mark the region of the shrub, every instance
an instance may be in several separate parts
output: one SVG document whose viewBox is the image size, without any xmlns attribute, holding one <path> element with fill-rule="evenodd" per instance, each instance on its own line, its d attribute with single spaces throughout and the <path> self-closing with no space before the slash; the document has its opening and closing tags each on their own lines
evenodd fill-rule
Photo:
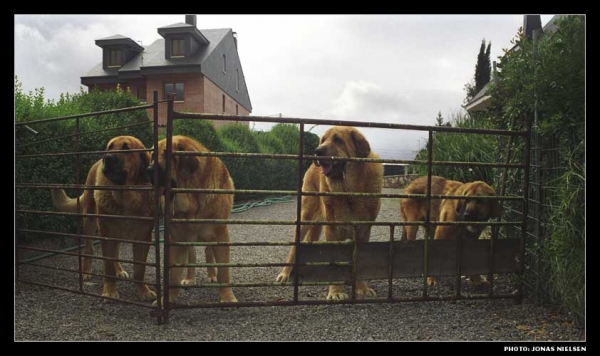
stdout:
<svg viewBox="0 0 600 356">
<path fill-rule="evenodd" d="M 71 137 L 47 141 L 43 141 L 75 133 L 75 119 L 64 120 L 30 125 L 38 134 L 34 134 L 19 126 L 15 135 L 16 143 L 15 183 L 50 183 L 71 184 L 76 183 L 76 156 L 61 156 L 17 157 L 21 155 L 34 155 L 48 153 L 73 152 L 76 148 L 76 137 Z M 82 92 L 74 95 L 61 95 L 59 102 L 49 100 L 45 101 L 43 88 L 24 94 L 20 82 L 15 77 L 15 122 L 24 122 L 56 117 L 86 113 L 96 110 L 105 110 L 136 106 L 140 103 L 128 92 L 123 90 Z M 81 118 L 79 151 L 93 151 L 104 150 L 108 141 L 116 135 L 131 135 L 139 138 L 148 147 L 152 146 L 152 127 L 145 109 L 131 112 L 93 117 Z M 69 232 L 74 230 L 73 218 L 26 214 L 18 213 L 17 218 L 17 227 L 39 230 Z M 45 189 L 18 189 L 16 196 L 16 209 L 22 209 L 55 211 L 49 191 Z M 90 168 L 102 155 L 96 154 L 81 154 L 80 159 L 80 182 L 84 183 Z M 149 124 L 122 129 L 117 127 L 145 122 Z M 82 192 L 67 189 L 67 194 L 74 197 Z M 90 132 L 114 127 L 114 131 Z M 20 233 L 16 237 L 23 237 Z"/>
<path fill-rule="evenodd" d="M 215 128 L 212 121 L 206 120 L 200 120 L 186 119 L 184 120 L 174 120 L 173 125 L 173 129 L 174 135 L 184 135 L 193 138 L 210 150 L 215 152 L 224 151 L 224 148 Z"/>
<path fill-rule="evenodd" d="M 459 133 L 435 132 L 433 144 L 433 161 L 479 162 L 486 163 L 496 162 L 497 158 L 498 142 L 496 137 L 489 135 L 474 135 Z M 495 179 L 494 172 L 491 168 L 485 167 L 447 166 L 436 165 L 432 165 L 432 174 L 441 176 L 446 178 L 463 182 L 469 182 L 477 180 L 483 180 L 491 185 L 495 185 Z M 465 115 L 455 114 L 451 121 L 453 127 L 472 128 L 489 128 L 489 124 L 483 120 L 471 120 L 471 118 Z M 416 159 L 427 161 L 427 145 L 418 152 Z M 427 165 L 418 165 L 417 170 L 418 174 L 423 175 L 427 174 Z"/>
</svg>

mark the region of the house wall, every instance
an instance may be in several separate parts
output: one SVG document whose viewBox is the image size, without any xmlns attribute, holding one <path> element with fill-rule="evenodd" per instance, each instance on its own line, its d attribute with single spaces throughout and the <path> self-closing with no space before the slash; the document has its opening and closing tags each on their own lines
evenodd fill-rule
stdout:
<svg viewBox="0 0 600 356">
<path fill-rule="evenodd" d="M 225 114 L 232 115 L 236 115 L 236 104 L 238 107 L 238 111 L 237 115 L 243 116 L 247 116 L 251 113 L 233 99 L 206 77 L 203 78 L 204 86 L 204 113 L 223 114 L 223 109 L 222 105 L 223 99 L 223 95 L 225 95 Z M 233 121 L 214 121 L 215 128 L 231 122 Z M 249 122 L 245 121 L 240 121 L 239 123 L 249 126 Z"/>
<path fill-rule="evenodd" d="M 174 111 L 203 112 L 204 100 L 202 77 L 201 73 L 188 73 L 186 74 L 169 74 L 148 76 L 146 80 L 147 97 L 150 102 L 153 91 L 158 90 L 159 100 L 164 100 L 164 84 L 167 82 L 184 82 L 184 101 L 175 101 L 174 106 Z M 159 125 L 166 125 L 167 107 L 166 102 L 159 105 Z"/>
<path fill-rule="evenodd" d="M 175 101 L 174 106 L 174 110 L 188 112 L 222 114 L 222 99 L 225 94 L 225 114 L 232 115 L 236 115 L 236 104 L 238 109 L 237 115 L 243 116 L 247 116 L 251 113 L 227 94 L 211 81 L 199 73 L 188 73 L 184 74 L 165 74 L 148 76 L 146 79 L 146 101 L 151 104 L 154 90 L 158 91 L 158 96 L 159 100 L 164 100 L 164 84 L 167 82 L 184 82 L 184 101 Z M 120 86 L 124 89 L 129 88 L 133 95 L 137 95 L 137 87 L 144 82 L 141 78 L 125 82 Z M 159 103 L 159 125 L 166 125 L 167 109 L 167 103 Z M 109 90 L 115 88 L 115 84 L 100 84 L 96 86 L 101 90 Z M 215 127 L 219 127 L 234 121 L 214 121 Z M 249 122 L 242 121 L 238 123 L 249 125 Z M 152 109 L 147 112 L 152 118 Z"/>
</svg>

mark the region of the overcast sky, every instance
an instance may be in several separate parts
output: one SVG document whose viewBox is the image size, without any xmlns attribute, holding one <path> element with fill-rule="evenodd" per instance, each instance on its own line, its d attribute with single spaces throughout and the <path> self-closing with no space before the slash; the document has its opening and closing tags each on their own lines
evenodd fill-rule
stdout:
<svg viewBox="0 0 600 356">
<path fill-rule="evenodd" d="M 478 51 L 483 38 L 492 43 L 491 57 L 494 61 L 510 43 L 523 23 L 523 15 L 197 15 L 198 29 L 231 28 L 238 34 L 238 50 L 253 109 L 252 115 L 352 120 L 412 124 L 433 125 L 438 112 L 446 119 L 459 112 L 465 96 L 464 85 L 473 78 Z M 145 46 L 160 38 L 156 28 L 186 21 L 183 15 L 15 15 L 15 71 L 26 92 L 40 86 L 45 88 L 47 98 L 57 98 L 61 92 L 80 92 L 80 77 L 101 61 L 101 48 L 95 45 L 94 40 L 118 34 L 129 37 Z M 424 132 L 395 131 L 363 129 L 374 151 L 387 158 L 412 159 L 416 149 L 423 145 Z M 542 15 L 542 26 L 549 21 L 553 15 Z M 320 135 L 327 127 L 316 127 L 312 131 Z M 268 129 L 266 125 L 256 123 L 254 129 Z"/>
</svg>

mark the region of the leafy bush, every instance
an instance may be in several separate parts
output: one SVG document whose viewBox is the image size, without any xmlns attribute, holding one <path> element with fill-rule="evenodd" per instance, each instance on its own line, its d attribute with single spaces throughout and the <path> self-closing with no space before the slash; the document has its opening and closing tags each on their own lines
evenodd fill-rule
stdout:
<svg viewBox="0 0 600 356">
<path fill-rule="evenodd" d="M 219 137 L 223 140 L 228 140 L 237 144 L 243 152 L 252 153 L 259 153 L 259 145 L 257 141 L 256 136 L 247 126 L 239 123 L 232 123 L 223 126 L 219 128 L 218 133 Z"/>
<path fill-rule="evenodd" d="M 282 141 L 277 137 L 270 132 L 266 132 L 258 131 L 256 134 L 256 139 L 259 146 L 260 152 L 272 154 L 280 153 L 284 152 L 284 147 Z"/>
<path fill-rule="evenodd" d="M 225 150 L 212 121 L 206 120 L 196 120 L 186 119 L 184 120 L 174 120 L 173 125 L 173 129 L 174 135 L 184 135 L 193 138 L 210 150 L 216 152 Z"/>
<path fill-rule="evenodd" d="M 79 128 L 81 134 L 78 150 L 76 137 L 69 137 L 53 140 L 60 137 L 74 134 L 76 127 L 75 119 L 28 125 L 39 133 L 35 134 L 22 127 L 18 127 L 15 136 L 16 144 L 15 183 L 50 183 L 71 184 L 76 183 L 77 156 L 34 156 L 41 154 L 81 151 L 93 151 L 104 150 L 108 141 L 116 135 L 131 135 L 140 139 L 148 147 L 152 146 L 152 127 L 145 109 L 123 113 L 81 118 Z M 137 106 L 140 102 L 128 92 L 123 90 L 82 92 L 72 95 L 61 95 L 59 101 L 45 100 L 43 88 L 24 94 L 20 81 L 15 77 L 15 122 L 25 122 L 61 116 L 75 115 L 95 111 Z M 26 214 L 18 213 L 17 218 L 17 227 L 22 228 L 51 231 L 72 232 L 74 224 L 73 218 Z M 44 210 L 55 211 L 49 191 L 45 189 L 17 189 L 16 204 L 17 209 Z M 90 168 L 101 156 L 100 154 L 81 154 L 79 182 L 84 183 Z M 149 124 L 122 129 L 117 127 L 145 122 Z M 67 189 L 67 194 L 74 197 L 82 192 Z M 116 128 L 108 131 L 92 132 L 108 128 Z M 18 157 L 22 155 L 32 155 L 32 157 Z"/>
<path fill-rule="evenodd" d="M 435 132 L 433 143 L 433 161 L 477 162 L 486 163 L 496 162 L 496 153 L 498 149 L 498 141 L 496 137 L 489 135 L 475 135 L 459 133 Z M 469 182 L 477 180 L 482 180 L 494 186 L 494 172 L 491 168 L 485 167 L 476 167 L 432 165 L 432 174 L 441 176 L 446 178 L 463 182 Z M 466 128 L 489 128 L 489 123 L 482 120 L 472 120 L 466 115 L 455 114 L 451 121 L 453 127 Z M 425 147 L 418 152 L 416 159 L 427 161 L 427 144 Z M 421 175 L 427 175 L 427 165 L 417 165 L 417 173 Z"/>
</svg>

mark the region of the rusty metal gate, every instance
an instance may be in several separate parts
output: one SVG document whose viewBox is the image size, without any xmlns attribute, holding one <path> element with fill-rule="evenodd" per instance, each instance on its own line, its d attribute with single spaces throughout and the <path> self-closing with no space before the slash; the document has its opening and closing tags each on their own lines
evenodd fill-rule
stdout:
<svg viewBox="0 0 600 356">
<path fill-rule="evenodd" d="M 188 308 L 308 305 L 317 304 L 341 304 L 507 298 L 520 302 L 523 296 L 522 277 L 524 270 L 525 239 L 527 234 L 529 175 L 530 124 L 525 131 L 511 131 L 348 121 L 181 113 L 173 111 L 173 98 L 160 102 L 156 91 L 153 104 L 130 108 L 58 118 L 17 123 L 17 127 L 45 123 L 58 120 L 76 120 L 74 136 L 77 142 L 74 152 L 16 155 L 17 161 L 43 156 L 74 156 L 76 163 L 76 184 L 16 183 L 17 192 L 26 189 L 70 188 L 82 190 L 125 190 L 129 189 L 153 191 L 156 212 L 161 211 L 159 188 L 121 186 L 93 187 L 81 183 L 80 155 L 103 154 L 109 151 L 79 152 L 80 135 L 79 125 L 80 119 L 135 110 L 152 110 L 153 120 L 144 124 L 153 125 L 153 147 L 159 147 L 158 104 L 167 104 L 166 152 L 172 152 L 173 120 L 210 120 L 247 121 L 296 124 L 300 127 L 299 154 L 271 154 L 227 152 L 175 152 L 166 155 L 167 171 L 174 157 L 181 156 L 205 156 L 253 159 L 296 160 L 298 164 L 297 190 L 229 190 L 178 188 L 170 186 L 170 179 L 166 180 L 163 216 L 156 214 L 151 218 L 81 214 L 78 198 L 78 214 L 18 208 L 15 200 L 16 214 L 129 219 L 154 219 L 153 241 L 149 243 L 154 251 L 145 264 L 155 271 L 155 281 L 144 282 L 153 287 L 158 297 L 156 304 L 138 302 L 125 297 L 114 300 L 152 309 L 159 323 L 168 322 L 170 310 Z M 487 167 L 503 170 L 504 175 L 512 169 L 522 178 L 522 188 L 515 194 L 507 194 L 503 186 L 497 199 L 512 204 L 511 209 L 520 211 L 519 221 L 459 222 L 430 222 L 429 213 L 423 222 L 402 222 L 399 213 L 394 221 L 366 221 L 322 222 L 301 220 L 302 196 L 353 196 L 392 199 L 424 197 L 430 205 L 433 199 L 457 199 L 461 197 L 427 194 L 378 193 L 302 192 L 303 163 L 314 159 L 310 152 L 304 152 L 305 125 L 334 125 L 395 130 L 428 131 L 428 160 L 369 159 L 365 158 L 333 158 L 331 160 L 426 165 L 428 173 L 428 187 L 431 187 L 432 167 L 436 165 L 471 167 Z M 77 219 L 77 232 L 69 233 L 30 229 L 17 225 L 15 244 L 16 281 L 99 297 L 99 286 L 84 283 L 81 260 L 87 256 L 82 252 L 81 240 L 107 238 L 82 234 L 81 220 Z M 294 271 L 290 282 L 278 283 L 273 280 L 244 283 L 203 283 L 184 285 L 169 280 L 169 268 L 202 267 L 229 267 L 235 280 L 236 270 L 290 266 L 286 263 L 258 261 L 239 263 L 195 263 L 174 265 L 168 260 L 172 246 L 231 246 L 249 251 L 253 248 L 283 248 L 296 247 L 296 260 L 291 265 Z M 328 225 L 347 226 L 355 231 L 362 226 L 379 227 L 388 237 L 360 245 L 356 239 L 338 242 L 289 240 L 290 233 L 280 241 L 239 241 L 234 235 L 231 242 L 203 242 L 173 243 L 169 238 L 173 224 L 226 224 L 230 226 L 261 226 L 266 231 L 277 226 L 294 228 L 298 237 L 302 225 Z M 226 219 L 176 219 L 171 216 L 171 196 L 182 193 L 213 194 L 250 193 L 264 195 L 296 195 L 296 217 L 288 220 Z M 510 138 L 508 146 L 514 137 L 523 141 L 523 163 L 510 163 L 509 158 L 503 163 L 433 161 L 434 132 L 448 132 L 460 134 L 495 135 Z M 185 301 L 169 302 L 169 290 L 176 287 L 185 290 L 213 290 L 220 287 L 247 288 L 289 288 L 292 295 L 284 299 L 278 293 L 265 300 L 240 300 L 236 303 L 221 303 L 217 301 Z M 397 228 L 406 225 L 431 226 L 460 224 L 491 226 L 490 238 L 473 241 L 464 239 L 403 241 L 395 237 Z M 320 288 L 336 285 L 351 285 L 350 299 L 344 300 L 326 300 L 322 298 L 302 298 L 300 288 Z M 55 248 L 36 247 L 17 238 L 25 234 L 47 237 L 58 236 L 72 238 L 77 243 L 72 252 Z M 384 297 L 357 298 L 354 282 L 359 279 L 382 282 L 381 289 L 388 289 Z M 484 293 L 464 293 L 461 275 L 486 274 L 491 287 Z M 453 294 L 431 295 L 426 276 L 453 278 Z M 37 273 L 23 272 L 31 268 L 43 269 L 50 273 L 63 273 L 77 276 L 76 280 L 65 278 L 65 285 L 50 284 L 36 279 Z M 395 286 L 398 279 L 414 279 L 419 289 L 409 295 Z M 509 275 L 510 291 L 498 292 L 493 288 L 498 275 Z M 70 268 L 55 265 L 50 261 L 58 256 L 75 258 Z M 36 251 L 46 253 L 37 259 L 25 258 L 22 251 Z M 113 259 L 95 255 L 94 259 L 136 264 L 134 260 Z M 148 148 L 152 155 L 155 160 L 159 152 Z M 161 217 L 164 222 L 164 232 L 161 240 Z M 274 260 L 283 261 L 286 255 L 282 254 Z M 122 283 L 131 279 L 116 277 Z M 102 274 L 91 273 L 95 277 L 106 277 Z M 127 244 L 142 243 L 123 240 Z M 51 262 L 38 263 L 43 259 Z"/>
</svg>

